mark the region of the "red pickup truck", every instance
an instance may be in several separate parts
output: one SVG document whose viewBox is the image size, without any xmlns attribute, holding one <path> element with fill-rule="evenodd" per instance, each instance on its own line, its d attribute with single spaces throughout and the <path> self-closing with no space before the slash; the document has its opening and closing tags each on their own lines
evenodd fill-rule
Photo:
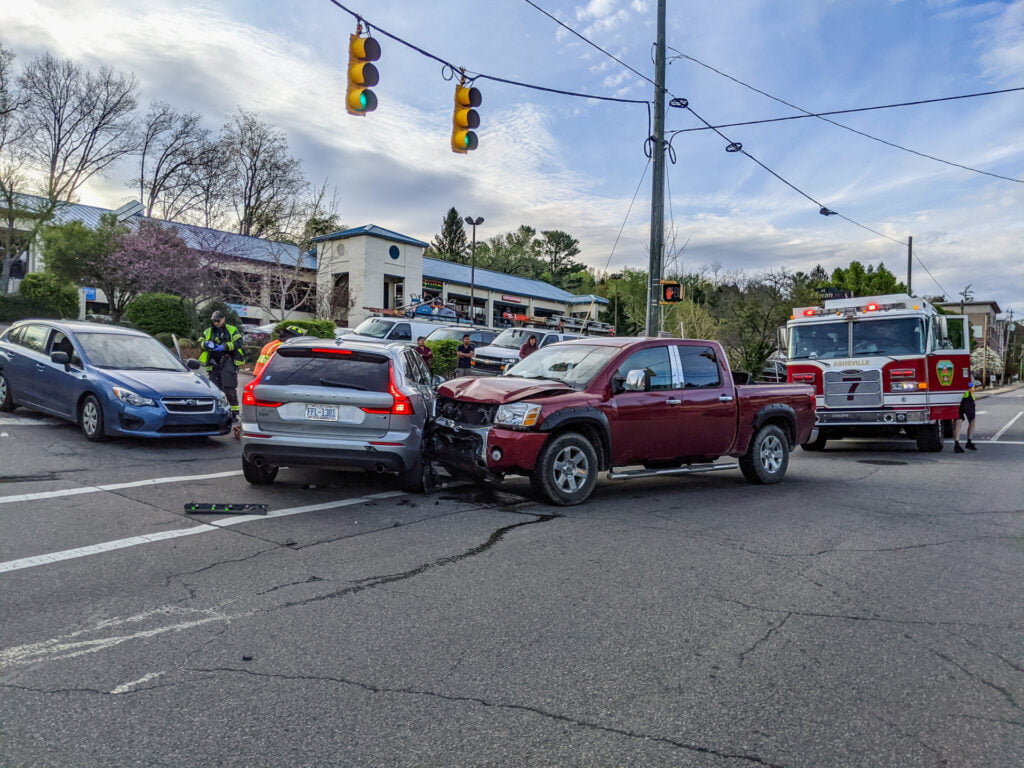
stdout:
<svg viewBox="0 0 1024 768">
<path fill-rule="evenodd" d="M 589 498 L 601 470 L 614 479 L 735 469 L 735 463 L 714 464 L 720 456 L 738 457 L 740 471 L 753 483 L 772 484 L 783 479 L 792 447 L 807 440 L 814 423 L 815 394 L 811 386 L 794 384 L 755 385 L 737 384 L 719 343 L 681 338 L 581 338 L 541 348 L 497 378 L 457 378 L 439 386 L 434 422 L 428 442 L 428 456 L 452 474 L 500 480 L 507 474 L 529 475 L 534 490 L 550 504 L 575 505 Z M 745 382 L 746 374 L 737 374 L 736 381 Z"/>
</svg>

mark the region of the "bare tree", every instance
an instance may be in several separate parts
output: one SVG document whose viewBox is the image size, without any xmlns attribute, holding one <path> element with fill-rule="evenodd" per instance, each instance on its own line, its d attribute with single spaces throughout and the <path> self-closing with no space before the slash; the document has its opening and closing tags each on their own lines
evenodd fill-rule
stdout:
<svg viewBox="0 0 1024 768">
<path fill-rule="evenodd" d="M 295 311 L 316 312 L 316 271 L 305 265 L 304 255 L 283 244 L 279 244 L 259 260 L 236 260 L 232 263 L 222 264 L 218 272 L 223 297 L 226 301 L 260 307 L 265 317 L 273 321 L 287 320 Z"/>
<path fill-rule="evenodd" d="M 138 87 L 134 76 L 120 74 L 105 65 L 96 72 L 86 71 L 70 60 L 61 60 L 47 53 L 30 62 L 21 75 L 20 85 L 28 100 L 22 114 L 28 131 L 27 149 L 30 159 L 46 174 L 45 195 L 49 200 L 71 200 L 78 189 L 95 174 L 101 173 L 137 147 L 135 113 Z"/>
<path fill-rule="evenodd" d="M 195 113 L 180 113 L 164 102 L 154 102 L 142 122 L 138 155 L 138 177 L 131 181 L 130 185 L 136 186 L 147 216 L 173 220 L 183 219 L 198 206 L 203 196 L 203 172 L 217 153 L 216 143 L 210 138 L 210 131 L 202 126 L 200 116 Z"/>
<path fill-rule="evenodd" d="M 258 237 L 278 238 L 286 231 L 300 208 L 300 196 L 308 184 L 302 171 L 300 161 L 289 154 L 286 136 L 283 132 L 262 121 L 253 113 L 239 109 L 224 126 L 223 138 L 228 154 L 229 168 L 233 182 L 232 199 L 240 234 Z"/>
</svg>

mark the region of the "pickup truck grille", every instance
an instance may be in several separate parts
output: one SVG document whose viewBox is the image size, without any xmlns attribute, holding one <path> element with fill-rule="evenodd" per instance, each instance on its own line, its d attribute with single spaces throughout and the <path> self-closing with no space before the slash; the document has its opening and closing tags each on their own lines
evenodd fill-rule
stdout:
<svg viewBox="0 0 1024 768">
<path fill-rule="evenodd" d="M 826 408 L 879 407 L 883 406 L 883 397 L 881 379 L 881 371 L 876 369 L 867 370 L 830 370 L 824 372 L 824 399 Z"/>
<path fill-rule="evenodd" d="M 447 418 L 458 423 L 476 426 L 485 426 L 493 423 L 498 406 L 493 404 L 468 403 L 441 396 L 436 400 L 436 416 Z"/>
</svg>

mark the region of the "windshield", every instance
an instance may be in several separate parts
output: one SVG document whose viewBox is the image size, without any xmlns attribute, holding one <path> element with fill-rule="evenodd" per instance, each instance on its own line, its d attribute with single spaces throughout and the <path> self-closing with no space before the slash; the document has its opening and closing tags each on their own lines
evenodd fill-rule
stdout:
<svg viewBox="0 0 1024 768">
<path fill-rule="evenodd" d="M 923 319 L 918 317 L 900 317 L 791 326 L 789 359 L 823 359 L 847 357 L 859 355 L 894 355 L 923 354 L 926 336 Z"/>
<path fill-rule="evenodd" d="M 184 366 L 159 342 L 150 337 L 124 334 L 83 332 L 75 335 L 90 363 L 95 367 L 129 370 L 157 370 L 180 371 L 185 370 Z"/>
<path fill-rule="evenodd" d="M 512 329 L 507 329 L 501 333 L 489 345 L 518 350 L 528 340 L 531 335 L 537 335 L 538 343 L 543 340 L 544 333 L 540 332 L 535 329 L 523 328 L 516 328 Z"/>
<path fill-rule="evenodd" d="M 617 347 L 575 344 L 555 345 L 539 349 L 506 371 L 505 376 L 556 380 L 578 389 L 585 388 L 604 367 L 606 363 L 620 351 Z"/>
<path fill-rule="evenodd" d="M 298 386 L 321 386 L 380 392 L 388 392 L 389 376 L 389 360 L 386 356 L 356 351 L 347 351 L 343 354 L 300 347 L 293 348 L 281 347 L 271 359 L 259 382 L 266 384 Z"/>
<path fill-rule="evenodd" d="M 369 318 L 363 322 L 354 329 L 354 333 L 381 339 L 385 338 L 393 326 L 393 322 L 376 318 Z"/>
<path fill-rule="evenodd" d="M 469 333 L 473 333 L 469 329 L 453 328 L 439 328 L 432 331 L 426 337 L 426 341 L 456 340 L 461 342 L 463 335 Z"/>
</svg>

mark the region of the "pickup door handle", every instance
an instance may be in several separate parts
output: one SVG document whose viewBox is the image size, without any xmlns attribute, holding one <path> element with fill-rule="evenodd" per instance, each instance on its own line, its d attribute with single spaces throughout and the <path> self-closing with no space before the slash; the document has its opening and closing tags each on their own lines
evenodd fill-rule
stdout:
<svg viewBox="0 0 1024 768">
<path fill-rule="evenodd" d="M 683 402 L 679 399 L 669 398 L 666 402 L 667 405 L 678 405 L 682 403 Z"/>
<path fill-rule="evenodd" d="M 725 394 L 723 394 L 718 397 L 719 402 L 730 402 L 733 400 L 733 396 Z"/>
</svg>

